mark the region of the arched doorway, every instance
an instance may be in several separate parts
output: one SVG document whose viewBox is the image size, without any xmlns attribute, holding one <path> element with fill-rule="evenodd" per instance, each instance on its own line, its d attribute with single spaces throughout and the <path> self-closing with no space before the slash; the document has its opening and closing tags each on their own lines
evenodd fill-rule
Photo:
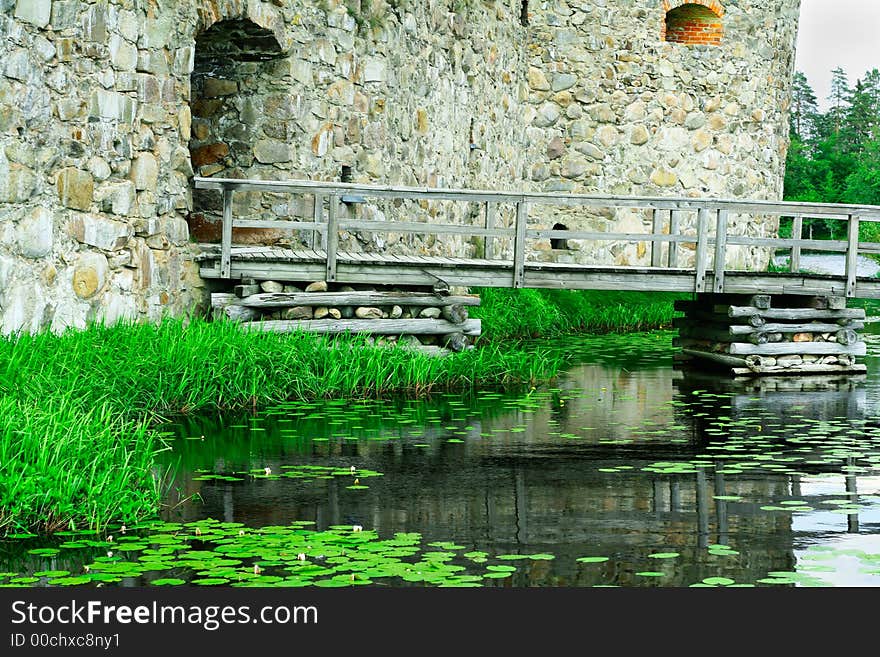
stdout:
<svg viewBox="0 0 880 657">
<path fill-rule="evenodd" d="M 192 123 L 189 147 L 194 173 L 204 177 L 268 177 L 259 169 L 291 162 L 293 149 L 289 137 L 289 126 L 274 108 L 285 104 L 277 98 L 279 91 L 277 66 L 284 53 L 275 33 L 246 18 L 217 21 L 196 37 L 193 70 L 190 77 Z M 212 242 L 220 238 L 220 212 L 219 195 L 211 191 L 193 190 L 193 210 L 190 216 L 190 232 L 197 241 Z M 236 195 L 236 215 L 243 216 L 260 213 L 261 198 L 242 193 Z"/>
</svg>

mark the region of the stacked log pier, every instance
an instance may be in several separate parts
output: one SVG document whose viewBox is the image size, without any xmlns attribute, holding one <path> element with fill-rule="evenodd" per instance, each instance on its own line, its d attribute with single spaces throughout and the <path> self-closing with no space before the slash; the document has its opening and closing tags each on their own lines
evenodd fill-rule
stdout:
<svg viewBox="0 0 880 657">
<path fill-rule="evenodd" d="M 431 290 L 377 290 L 371 287 L 360 289 L 344 285 L 332 290 L 326 282 L 320 281 L 304 286 L 274 281 L 242 281 L 231 293 L 219 292 L 211 294 L 215 318 L 223 317 L 240 322 L 244 330 L 278 332 L 302 331 L 326 334 L 362 333 L 374 336 L 379 344 L 401 342 L 413 348 L 435 355 L 472 348 L 474 340 L 481 334 L 481 320 L 469 317 L 468 308 L 480 305 L 480 297 L 467 294 L 455 295 Z"/>
<path fill-rule="evenodd" d="M 682 348 L 679 360 L 697 366 L 710 366 L 724 369 L 737 376 L 842 374 L 846 373 L 859 374 L 867 372 L 867 367 L 855 360 L 866 354 L 866 346 L 858 332 L 864 328 L 865 309 L 847 308 L 844 297 L 781 295 L 737 295 L 698 294 L 694 301 L 678 301 L 674 307 L 686 315 L 674 321 L 679 334 L 674 343 Z"/>
</svg>

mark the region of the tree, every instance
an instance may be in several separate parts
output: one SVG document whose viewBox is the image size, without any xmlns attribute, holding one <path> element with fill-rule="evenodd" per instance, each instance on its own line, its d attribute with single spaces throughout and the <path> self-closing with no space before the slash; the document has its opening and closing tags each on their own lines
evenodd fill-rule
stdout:
<svg viewBox="0 0 880 657">
<path fill-rule="evenodd" d="M 816 120 L 819 113 L 817 101 L 814 91 L 810 86 L 806 77 L 802 72 L 796 72 L 793 83 L 792 106 L 790 117 L 792 135 L 802 140 L 807 140 L 816 134 Z"/>
<path fill-rule="evenodd" d="M 831 88 L 828 98 L 830 105 L 830 109 L 826 115 L 830 121 L 830 126 L 835 134 L 839 133 L 844 122 L 851 93 L 846 72 L 842 68 L 838 67 L 832 71 Z"/>
<path fill-rule="evenodd" d="M 844 136 L 845 148 L 852 153 L 862 153 L 867 144 L 880 137 L 880 72 L 875 68 L 862 79 L 858 80 L 851 94 L 845 118 L 846 120 L 841 131 Z"/>
</svg>

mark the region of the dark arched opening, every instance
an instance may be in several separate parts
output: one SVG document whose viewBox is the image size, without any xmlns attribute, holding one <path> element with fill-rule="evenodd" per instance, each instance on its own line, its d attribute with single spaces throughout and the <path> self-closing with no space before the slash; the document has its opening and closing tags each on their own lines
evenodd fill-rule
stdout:
<svg viewBox="0 0 880 657">
<path fill-rule="evenodd" d="M 210 177 L 253 177 L 254 168 L 264 164 L 269 166 L 291 161 L 291 150 L 288 145 L 287 124 L 277 112 L 270 110 L 274 106 L 287 107 L 278 97 L 278 73 L 276 61 L 284 55 L 275 33 L 247 19 L 229 19 L 214 24 L 196 37 L 193 70 L 190 77 L 192 122 L 189 149 L 195 175 Z M 198 241 L 217 241 L 220 234 L 220 195 L 212 191 L 194 190 L 190 230 Z M 237 216 L 256 213 L 260 209 L 244 207 L 251 195 L 242 193 L 236 199 Z"/>
<path fill-rule="evenodd" d="M 568 246 L 567 239 L 561 238 L 551 238 L 551 249 L 558 250 L 556 249 L 563 250 L 570 248 Z M 569 230 L 566 225 L 559 223 L 555 223 L 552 228 L 552 230 L 557 231 L 564 231 Z"/>
<path fill-rule="evenodd" d="M 663 40 L 670 42 L 694 45 L 720 45 L 723 31 L 722 19 L 719 14 L 707 5 L 696 3 L 686 3 L 667 11 L 663 29 Z"/>
</svg>

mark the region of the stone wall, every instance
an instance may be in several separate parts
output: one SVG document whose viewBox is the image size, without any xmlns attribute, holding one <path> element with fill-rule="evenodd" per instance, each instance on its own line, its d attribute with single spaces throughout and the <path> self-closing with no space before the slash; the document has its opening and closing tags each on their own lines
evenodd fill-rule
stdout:
<svg viewBox="0 0 880 657">
<path fill-rule="evenodd" d="M 689 3 L 681 1 L 533 0 L 529 69 L 530 139 L 544 146 L 531 166 L 530 178 L 543 190 L 631 195 L 772 199 L 781 198 L 788 139 L 788 113 L 799 0 L 768 3 L 756 0 L 702 1 L 696 4 L 722 12 L 723 37 L 719 46 L 663 42 L 666 13 Z M 554 219 L 571 229 L 586 228 L 627 233 L 651 231 L 648 212 L 620 212 L 601 215 L 563 214 Z M 777 231 L 777 218 L 732 218 L 730 230 L 751 236 L 766 236 Z M 643 244 L 616 244 L 611 249 L 615 264 L 650 264 L 650 250 Z M 567 258 L 581 262 L 608 262 L 607 243 L 575 243 Z M 767 250 L 740 248 L 731 255 L 726 265 L 743 268 L 766 267 Z"/>
<path fill-rule="evenodd" d="M 779 198 L 787 139 L 787 107 L 799 0 L 706 2 L 723 6 L 723 36 L 719 46 L 663 42 L 666 11 L 683 3 L 669 0 L 530 0 L 527 27 L 521 20 L 522 0 L 89 0 L 0 0 L 0 332 L 83 327 L 89 320 L 150 319 L 186 313 L 206 303 L 205 286 L 192 259 L 199 241 L 217 239 L 217 193 L 193 193 L 192 174 L 269 179 L 339 180 L 344 165 L 354 181 L 427 186 L 669 195 Z M 361 233 L 342 236 L 342 248 L 479 256 L 480 242 Z M 345 206 L 361 218 L 480 222 L 476 209 L 444 203 Z M 561 216 L 535 209 L 535 224 L 636 231 L 647 219 L 638 214 Z M 311 217 L 311 207 L 283 196 L 240 194 L 235 212 L 250 217 Z M 548 240 L 531 257 L 607 262 L 607 253 L 589 244 L 568 244 L 577 250 L 551 250 Z M 237 231 L 236 240 L 296 242 L 297 233 Z M 645 263 L 645 248 L 620 244 L 612 250 L 617 263 Z M 776 230 L 773 218 L 744 225 L 744 232 L 759 236 Z M 738 264 L 760 265 L 764 253 L 743 253 Z M 500 213 L 501 223 L 513 221 L 508 208 Z"/>
</svg>

